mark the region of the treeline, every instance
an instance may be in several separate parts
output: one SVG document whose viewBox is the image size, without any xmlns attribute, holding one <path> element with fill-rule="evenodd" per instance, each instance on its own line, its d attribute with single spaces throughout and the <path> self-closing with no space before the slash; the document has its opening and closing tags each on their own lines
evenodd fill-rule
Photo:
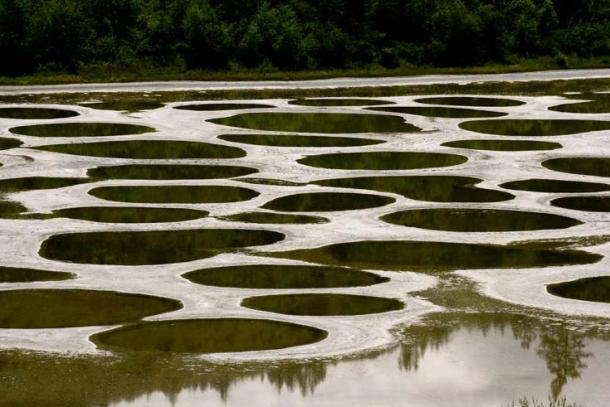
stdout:
<svg viewBox="0 0 610 407">
<path fill-rule="evenodd" d="M 264 0 L 0 0 L 0 75 L 15 76 L 43 71 L 76 72 L 83 66 L 98 64 L 136 66 L 197 68 L 218 70 L 229 68 L 274 68 L 286 70 L 349 68 L 378 64 L 390 68 L 403 64 L 442 66 L 468 66 L 489 63 L 506 63 L 516 58 L 555 57 L 560 63 L 564 55 L 595 57 L 610 55 L 610 0 Z"/>
</svg>

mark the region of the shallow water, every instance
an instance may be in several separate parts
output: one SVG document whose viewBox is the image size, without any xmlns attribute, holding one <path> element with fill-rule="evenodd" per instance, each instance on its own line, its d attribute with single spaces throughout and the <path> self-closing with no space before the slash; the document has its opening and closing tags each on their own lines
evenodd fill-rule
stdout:
<svg viewBox="0 0 610 407">
<path fill-rule="evenodd" d="M 155 129 L 147 126 L 121 123 L 58 123 L 56 124 L 45 124 L 15 127 L 10 129 L 11 132 L 18 135 L 22 135 L 40 137 L 97 137 L 116 136 L 147 133 L 156 131 Z"/>
<path fill-rule="evenodd" d="M 566 398 L 568 402 L 584 406 L 602 406 L 610 403 L 610 395 L 604 390 L 610 362 L 607 338 L 570 330 L 565 324 L 542 321 L 522 315 L 465 313 L 432 314 L 416 325 L 401 331 L 406 338 L 397 345 L 384 350 L 339 360 L 267 363 L 224 366 L 192 361 L 187 366 L 168 357 L 140 352 L 116 359 L 51 357 L 34 353 L 3 353 L 0 375 L 13 378 L 0 395 L 0 403 L 78 403 L 85 399 L 94 404 L 125 405 L 252 405 L 256 406 L 283 405 L 297 406 L 314 405 L 366 405 L 440 407 L 454 407 L 456 399 L 471 407 L 508 406 L 524 397 L 546 402 L 547 398 Z M 172 326 L 147 325 L 148 332 L 166 333 Z M 143 346 L 151 336 L 138 335 Z M 235 343 L 235 338 L 228 337 L 228 344 Z M 145 331 L 134 329 L 132 336 Z"/>
<path fill-rule="evenodd" d="M 58 153 L 98 157 L 108 157 L 142 159 L 180 159 L 203 158 L 238 158 L 246 155 L 245 151 L 238 148 L 209 143 L 180 141 L 154 140 L 129 140 L 125 141 L 90 143 L 79 143 L 48 145 L 36 147 L 36 149 Z"/>
<path fill-rule="evenodd" d="M 389 279 L 376 274 L 347 268 L 316 266 L 288 265 L 245 265 L 237 266 L 203 269 L 185 273 L 183 277 L 194 283 L 205 285 L 226 287 L 274 289 L 317 288 L 352 287 L 371 285 L 389 281 Z"/>
<path fill-rule="evenodd" d="M 277 110 L 257 110 L 269 101 L 184 102 L 184 106 L 203 105 L 200 113 L 161 108 L 130 115 L 74 107 L 86 116 L 69 125 L 17 127 L 42 136 L 67 136 L 70 140 L 0 138 L 0 253 L 0 296 L 13 293 L 5 311 L 5 323 L 40 326 L 28 329 L 0 329 L 0 404 L 168 405 L 389 405 L 444 406 L 507 407 L 524 397 L 567 397 L 567 401 L 593 406 L 610 404 L 604 385 L 609 363 L 606 303 L 548 295 L 546 285 L 604 275 L 609 248 L 605 230 L 606 180 L 551 172 L 553 162 L 583 175 L 605 176 L 606 133 L 588 134 L 589 129 L 609 122 L 547 120 L 578 118 L 573 114 L 546 111 L 557 98 L 528 96 L 528 105 L 509 99 L 461 96 L 427 101 L 440 106 L 415 105 L 412 95 L 379 100 L 396 114 L 367 111 L 377 101 L 348 98 L 318 102 L 312 107 L 291 106 L 291 99 L 274 100 Z M 511 114 L 508 126 L 515 137 L 467 137 L 454 120 L 426 118 L 486 114 Z M 111 100 L 121 112 L 132 111 L 117 95 L 73 95 L 72 100 Z M 564 139 L 519 139 L 518 135 L 538 135 L 578 130 Z M 127 136 L 99 141 L 88 137 L 114 134 Z M 525 313 L 532 318 L 493 313 L 508 310 Z M 603 283 L 581 289 L 587 293 L 603 291 Z M 243 127 L 236 131 L 204 120 L 212 117 L 213 122 Z M 449 312 L 430 316 L 435 304 Z M 28 124 L 5 120 L 3 128 Z M 127 123 L 104 123 L 109 116 Z M 493 126 L 505 120 L 483 120 Z"/>
<path fill-rule="evenodd" d="M 252 246 L 272 244 L 283 239 L 284 235 L 280 233 L 266 230 L 230 229 L 194 229 L 188 230 L 154 231 L 127 231 L 76 233 L 55 235 L 50 237 L 42 243 L 39 254 L 43 257 L 55 260 L 79 263 L 129 265 L 164 264 L 190 261 L 214 256 L 223 251 Z"/>
<path fill-rule="evenodd" d="M 342 153 L 319 155 L 310 155 L 298 160 L 298 163 L 314 167 L 350 170 L 403 170 L 424 168 L 454 166 L 465 163 L 468 159 L 464 156 L 449 154 L 419 152 L 371 151 L 372 152 L 354 153 Z"/>
<path fill-rule="evenodd" d="M 488 134 L 508 136 L 522 136 L 527 137 L 550 136 L 571 135 L 571 134 L 610 130 L 610 121 L 584 120 L 572 120 L 562 119 L 558 120 L 528 119 L 501 119 L 497 120 L 483 120 L 463 122 L 459 126 L 463 129 L 475 132 Z"/>
<path fill-rule="evenodd" d="M 213 123 L 228 126 L 258 130 L 315 133 L 400 133 L 419 132 L 419 128 L 406 122 L 399 116 L 371 114 L 343 114 L 321 113 L 246 113 L 224 118 L 208 120 Z"/>
<path fill-rule="evenodd" d="M 385 215 L 381 219 L 386 222 L 404 226 L 428 229 L 461 232 L 487 232 L 520 231 L 547 229 L 562 229 L 582 224 L 580 221 L 562 216 L 544 213 L 486 209 L 464 209 L 439 208 L 433 209 L 408 210 Z"/>
</svg>

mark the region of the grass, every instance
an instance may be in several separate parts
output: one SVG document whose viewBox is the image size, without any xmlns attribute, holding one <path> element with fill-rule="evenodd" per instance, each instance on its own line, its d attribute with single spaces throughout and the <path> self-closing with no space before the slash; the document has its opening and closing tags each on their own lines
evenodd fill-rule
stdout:
<svg viewBox="0 0 610 407">
<path fill-rule="evenodd" d="M 108 82 L 152 81 L 185 80 L 224 81 L 269 80 L 298 80 L 321 79 L 340 77 L 359 77 L 404 76 L 436 74 L 491 74 L 556 69 L 564 69 L 565 66 L 558 64 L 556 58 L 546 57 L 531 59 L 525 59 L 509 64 L 490 64 L 468 67 L 446 67 L 416 66 L 404 64 L 397 68 L 391 69 L 373 65 L 344 69 L 291 71 L 281 71 L 273 69 L 236 69 L 219 71 L 191 70 L 176 67 L 154 68 L 136 65 L 126 66 L 107 64 L 88 65 L 80 68 L 77 74 L 46 72 L 16 77 L 0 77 L 0 85 L 30 85 L 53 84 Z M 571 69 L 608 67 L 607 57 L 585 59 L 570 56 L 567 67 Z"/>
</svg>

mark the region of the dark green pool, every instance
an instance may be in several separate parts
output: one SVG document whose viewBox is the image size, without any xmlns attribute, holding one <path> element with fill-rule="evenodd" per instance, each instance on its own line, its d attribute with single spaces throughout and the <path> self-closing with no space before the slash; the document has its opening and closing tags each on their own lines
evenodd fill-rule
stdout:
<svg viewBox="0 0 610 407">
<path fill-rule="evenodd" d="M 211 268 L 198 270 L 186 273 L 182 276 L 194 283 L 213 286 L 262 289 L 329 288 L 367 286 L 389 281 L 389 279 L 376 274 L 347 268 L 303 265 L 270 265 L 258 264 L 256 265 L 247 265 Z"/>
<path fill-rule="evenodd" d="M 262 208 L 280 211 L 295 212 L 319 212 L 340 211 L 364 209 L 382 206 L 395 202 L 394 198 L 384 196 L 368 194 L 350 193 L 315 192 L 290 195 L 278 198 L 266 203 Z"/>
<path fill-rule="evenodd" d="M 209 165 L 169 164 L 150 165 L 148 164 L 135 164 L 133 165 L 126 165 L 102 167 L 95 168 L 88 171 L 87 175 L 94 178 L 111 179 L 130 179 L 153 180 L 205 179 L 230 178 L 248 175 L 259 171 L 253 168 L 237 166 Z"/>
<path fill-rule="evenodd" d="M 162 186 L 112 186 L 95 188 L 89 191 L 89 194 L 99 198 L 111 201 L 137 203 L 217 203 L 245 201 L 253 198 L 259 195 L 258 192 L 245 188 L 226 186 L 204 185 L 166 185 Z"/>
<path fill-rule="evenodd" d="M 610 121 L 584 120 L 575 120 L 557 119 L 553 120 L 537 119 L 499 119 L 497 120 L 485 120 L 469 121 L 460 123 L 459 127 L 463 129 L 475 132 L 495 135 L 532 137 L 543 136 L 558 136 L 606 130 L 610 130 Z"/>
<path fill-rule="evenodd" d="M 40 255 L 48 259 L 78 263 L 129 265 L 163 264 L 179 262 L 186 262 L 214 256 L 222 251 L 252 246 L 272 244 L 283 239 L 284 235 L 280 233 L 266 230 L 236 229 L 191 229 L 189 230 L 136 231 L 117 231 L 61 234 L 52 236 L 44 241 L 40 249 Z"/>
<path fill-rule="evenodd" d="M 381 176 L 379 177 L 364 177 L 321 180 L 312 182 L 318 185 L 345 188 L 353 188 L 400 194 L 408 198 L 416 200 L 438 202 L 495 202 L 513 199 L 513 195 L 506 192 L 475 187 L 483 180 L 471 177 L 445 176 Z"/>
<path fill-rule="evenodd" d="M 314 248 L 268 253 L 273 256 L 331 265 L 347 266 L 362 269 L 375 269 L 401 271 L 419 271 L 430 272 L 466 269 L 507 269 L 540 267 L 594 263 L 602 259 L 601 255 L 575 250 L 536 249 L 516 246 L 512 246 L 424 241 L 396 241 L 360 241 L 335 244 Z"/>
<path fill-rule="evenodd" d="M 298 163 L 314 167 L 349 170 L 404 170 L 437 167 L 444 167 L 458 165 L 464 163 L 468 160 L 467 157 L 451 154 L 420 152 L 373 151 L 375 152 L 345 153 L 339 153 L 307 156 L 298 160 Z"/>
<path fill-rule="evenodd" d="M 288 294 L 284 295 L 273 295 L 250 297 L 243 300 L 241 305 L 245 307 L 263 311 L 292 315 L 309 315 L 320 316 L 343 315 L 359 315 L 380 313 L 399 310 L 404 308 L 404 303 L 398 300 L 389 298 L 359 295 L 339 294 Z"/>
<path fill-rule="evenodd" d="M 115 351 L 153 351 L 191 353 L 210 353 L 256 351 L 286 348 L 314 343 L 326 338 L 328 332 L 312 327 L 284 322 L 260 319 L 224 318 L 222 319 L 195 319 L 143 322 L 126 326 L 97 334 L 90 338 L 99 348 Z"/>
<path fill-rule="evenodd" d="M 462 232 L 488 232 L 521 231 L 548 229 L 561 229 L 583 224 L 578 220 L 562 216 L 544 213 L 489 209 L 469 209 L 435 208 L 433 209 L 419 209 L 402 211 L 383 216 L 381 219 L 386 222 L 399 225 L 426 229 Z"/>
<path fill-rule="evenodd" d="M 200 142 L 158 140 L 150 139 L 148 140 L 136 140 L 84 143 L 59 144 L 35 147 L 36 149 L 58 153 L 98 157 L 108 157 L 142 159 L 196 159 L 203 158 L 224 159 L 245 157 L 246 152 L 238 148 L 216 144 Z"/>
<path fill-rule="evenodd" d="M 384 143 L 385 141 L 381 140 L 365 139 L 361 138 L 349 137 L 315 136 L 282 135 L 272 134 L 228 134 L 218 136 L 221 140 L 245 144 L 279 147 L 306 147 L 304 148 L 337 147 L 365 146 Z"/>
<path fill-rule="evenodd" d="M 316 133 L 400 133 L 419 132 L 419 128 L 406 122 L 400 116 L 370 114 L 347 114 L 325 113 L 245 113 L 224 118 L 208 120 L 213 123 L 228 126 L 259 130 Z"/>
<path fill-rule="evenodd" d="M 144 317 L 177 310 L 183 307 L 179 301 L 171 299 L 139 294 L 132 294 L 106 291 L 71 289 L 29 289 L 0 291 L 0 327 L 14 329 L 55 328 L 85 326 L 112 325 L 137 320 Z"/>
<path fill-rule="evenodd" d="M 155 129 L 150 127 L 139 125 L 120 123 L 57 123 L 55 124 L 45 124 L 15 127 L 10 129 L 12 133 L 29 136 L 42 137 L 95 137 L 116 136 L 148 133 L 156 131 Z"/>
</svg>

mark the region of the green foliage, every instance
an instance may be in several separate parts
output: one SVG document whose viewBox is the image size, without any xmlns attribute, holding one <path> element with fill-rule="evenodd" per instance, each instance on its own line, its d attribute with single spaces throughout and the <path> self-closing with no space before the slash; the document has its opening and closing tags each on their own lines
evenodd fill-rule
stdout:
<svg viewBox="0 0 610 407">
<path fill-rule="evenodd" d="M 0 66 L 0 75 L 14 76 L 46 71 L 67 72 L 88 71 L 90 66 L 111 66 L 161 68 L 227 69 L 237 67 L 290 70 L 352 68 L 375 64 L 391 69 L 408 65 L 463 66 L 509 62 L 523 58 L 549 57 L 560 67 L 568 66 L 567 54 L 582 58 L 610 56 L 610 0 L 382 0 L 39 0 L 1 0 L 0 5 L 0 51 L 4 58 Z"/>
</svg>

